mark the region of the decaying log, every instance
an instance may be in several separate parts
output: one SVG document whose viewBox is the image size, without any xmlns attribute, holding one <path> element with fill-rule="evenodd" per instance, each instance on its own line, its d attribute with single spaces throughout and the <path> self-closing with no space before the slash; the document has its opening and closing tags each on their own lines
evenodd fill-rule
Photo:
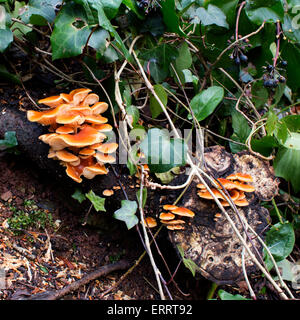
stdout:
<svg viewBox="0 0 300 320">
<path fill-rule="evenodd" d="M 194 261 L 198 266 L 201 275 L 215 282 L 225 284 L 231 284 L 242 278 L 241 259 L 242 246 L 227 221 L 225 217 L 215 218 L 215 214 L 221 212 L 213 200 L 206 200 L 198 198 L 196 184 L 200 182 L 195 178 L 190 185 L 178 205 L 186 207 L 195 212 L 195 219 L 186 220 L 186 229 L 182 231 L 169 231 L 169 238 L 176 249 L 178 245 L 184 249 L 185 257 Z M 254 179 L 255 192 L 246 195 L 250 205 L 238 208 L 240 215 L 246 218 L 249 224 L 258 234 L 263 236 L 269 221 L 268 211 L 259 205 L 261 200 L 270 200 L 278 191 L 279 181 L 274 177 L 272 169 L 268 163 L 261 160 L 247 152 L 243 152 L 233 155 L 227 152 L 220 145 L 205 149 L 206 170 L 216 178 L 225 177 L 234 172 L 242 172 L 251 174 Z M 38 136 L 48 131 L 47 129 L 37 124 L 27 121 L 25 113 L 17 110 L 0 107 L 0 138 L 7 131 L 11 130 L 15 131 L 19 144 L 19 150 L 40 168 L 45 170 L 62 183 L 73 188 L 80 186 L 85 191 L 92 189 L 97 194 L 101 195 L 104 189 L 110 189 L 114 186 L 118 185 L 119 181 L 111 169 L 107 176 L 98 176 L 91 180 L 85 180 L 79 185 L 66 176 L 64 169 L 56 161 L 47 158 L 48 146 L 38 140 Z M 147 204 L 144 211 L 157 218 L 162 209 L 162 205 L 176 199 L 182 190 L 161 190 L 157 189 L 148 191 Z M 136 200 L 136 189 L 128 186 L 136 183 L 129 175 L 125 166 L 114 165 L 120 175 L 129 199 Z M 116 190 L 115 194 L 107 199 L 107 207 L 111 212 L 120 207 L 120 201 L 125 198 L 121 190 Z M 226 209 L 238 228 L 242 232 L 243 230 L 239 220 L 231 209 Z M 188 177 L 182 173 L 172 181 L 173 185 L 180 184 Z M 246 254 L 246 268 L 248 272 L 255 271 L 255 267 Z M 254 237 L 249 245 L 255 245 L 258 251 L 262 253 L 262 247 Z"/>
</svg>

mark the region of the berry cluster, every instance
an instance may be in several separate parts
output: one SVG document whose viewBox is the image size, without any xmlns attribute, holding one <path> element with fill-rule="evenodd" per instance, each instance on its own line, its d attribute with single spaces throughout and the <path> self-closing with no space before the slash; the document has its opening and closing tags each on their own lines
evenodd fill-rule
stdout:
<svg viewBox="0 0 300 320">
<path fill-rule="evenodd" d="M 252 47 L 253 46 L 249 43 L 249 39 L 244 39 L 235 46 L 231 55 L 230 56 L 231 59 L 234 60 L 234 61 L 236 65 L 240 65 L 243 61 L 243 63 L 247 63 L 248 62 L 248 58 L 246 54 L 245 54 L 248 49 Z M 234 39 L 233 35 L 229 41 L 228 39 L 228 43 L 233 43 L 231 42 L 235 40 Z M 241 34 L 240 36 L 239 34 L 239 39 L 242 38 Z"/>
<path fill-rule="evenodd" d="M 284 70 L 284 69 L 275 67 L 274 65 L 268 64 L 269 65 L 263 67 L 265 71 L 264 75 L 263 76 L 263 83 L 264 87 L 269 88 L 276 88 L 278 85 L 278 83 L 284 83 L 286 82 L 286 78 L 279 73 L 279 70 Z M 287 61 L 282 60 L 280 63 L 280 65 L 284 68 L 287 66 Z"/>
<path fill-rule="evenodd" d="M 157 8 L 158 2 L 157 0 L 138 0 L 137 3 L 139 8 L 145 12 L 147 15 L 151 10 L 155 10 Z"/>
</svg>

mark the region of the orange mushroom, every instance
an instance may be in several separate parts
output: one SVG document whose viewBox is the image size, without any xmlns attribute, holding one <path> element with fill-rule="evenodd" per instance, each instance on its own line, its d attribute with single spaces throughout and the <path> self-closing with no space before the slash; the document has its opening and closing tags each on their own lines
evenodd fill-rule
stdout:
<svg viewBox="0 0 300 320">
<path fill-rule="evenodd" d="M 164 211 L 165 210 L 174 210 L 178 208 L 177 206 L 173 205 L 167 205 L 169 204 L 163 206 Z"/>
<path fill-rule="evenodd" d="M 38 103 L 43 104 L 52 108 L 56 107 L 63 103 L 64 101 L 60 95 L 55 95 L 57 96 L 53 96 L 42 99 L 39 100 Z"/>
<path fill-rule="evenodd" d="M 153 228 L 157 226 L 157 223 L 155 219 L 151 217 L 146 217 L 144 220 L 146 226 L 150 228 Z"/>
<path fill-rule="evenodd" d="M 172 230 L 184 230 L 185 229 L 184 226 L 180 225 L 167 225 L 167 227 L 166 225 L 167 229 Z"/>
<path fill-rule="evenodd" d="M 182 207 L 177 207 L 176 209 L 170 210 L 172 213 L 177 215 L 182 216 L 193 218 L 195 214 L 194 212 L 186 208 Z"/>
<path fill-rule="evenodd" d="M 174 219 L 175 217 L 175 215 L 169 212 L 162 212 L 161 214 L 160 212 L 159 218 L 162 220 L 168 221 Z"/>
</svg>

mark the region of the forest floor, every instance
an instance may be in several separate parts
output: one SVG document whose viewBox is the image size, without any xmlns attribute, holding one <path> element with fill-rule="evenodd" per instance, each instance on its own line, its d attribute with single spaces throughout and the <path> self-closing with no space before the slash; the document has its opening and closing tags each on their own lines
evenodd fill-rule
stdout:
<svg viewBox="0 0 300 320">
<path fill-rule="evenodd" d="M 91 217 L 88 224 L 82 225 L 86 212 L 80 212 L 80 207 L 76 209 L 76 201 L 67 195 L 62 196 L 63 192 L 62 187 L 56 182 L 50 182 L 49 177 L 38 171 L 20 155 L 2 154 L 0 158 L 0 266 L 5 269 L 5 288 L 0 288 L 0 299 L 5 300 L 25 299 L 32 295 L 45 291 L 60 289 L 103 265 L 115 262 L 122 258 L 127 259 L 132 266 L 144 251 L 136 231 L 129 231 L 120 223 L 114 219 L 110 222 L 119 224 L 119 232 L 111 232 L 106 228 L 101 228 L 97 223 L 97 215 L 102 213 L 91 212 Z M 103 293 L 112 287 L 127 270 L 114 272 L 95 280 L 64 297 L 65 299 L 146 300 L 159 299 L 154 274 L 149 260 L 146 255 L 134 270 L 114 289 L 102 297 Z M 172 284 L 170 288 L 173 299 L 199 299 L 210 288 L 210 282 L 202 279 L 198 280 L 189 275 L 185 268 L 180 267 L 174 280 L 185 279 L 181 283 L 184 289 L 189 291 L 190 295 L 184 297 Z M 7 228 L 7 220 L 13 221 L 18 227 L 23 226 L 21 233 Z M 200 281 L 202 289 L 198 288 Z M 174 263 L 179 263 L 176 258 Z"/>
</svg>

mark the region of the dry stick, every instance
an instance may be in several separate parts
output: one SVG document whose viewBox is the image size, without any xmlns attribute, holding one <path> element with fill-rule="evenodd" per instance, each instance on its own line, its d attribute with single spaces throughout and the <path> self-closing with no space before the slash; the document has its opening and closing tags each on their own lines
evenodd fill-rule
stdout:
<svg viewBox="0 0 300 320">
<path fill-rule="evenodd" d="M 143 198 L 143 189 L 144 173 L 144 169 L 142 165 L 141 168 L 141 175 L 140 192 L 139 207 L 141 223 L 142 223 L 142 227 L 144 234 L 145 243 L 147 252 L 154 271 L 161 299 L 165 301 L 165 297 L 162 289 L 161 278 L 160 280 L 161 273 L 157 267 L 154 260 L 151 250 L 149 239 L 146 228 L 145 224 L 143 206 L 142 208 Z"/>
<path fill-rule="evenodd" d="M 115 263 L 103 266 L 92 272 L 86 275 L 79 280 L 74 282 L 59 290 L 54 292 L 50 292 L 48 291 L 36 294 L 30 297 L 28 300 L 56 300 L 61 298 L 67 294 L 78 289 L 82 286 L 100 277 L 108 274 L 115 271 L 119 270 L 123 270 L 129 267 L 129 262 L 125 260 L 121 260 Z"/>
<path fill-rule="evenodd" d="M 209 187 L 206 183 L 201 174 L 205 173 L 205 172 L 193 164 L 191 158 L 187 154 L 187 161 L 192 168 L 196 168 L 202 173 L 196 172 L 196 174 L 200 180 L 204 185 L 214 199 L 216 203 L 220 209 L 224 214 L 240 241 L 246 249 L 252 260 L 263 273 L 266 277 L 271 283 L 283 299 L 288 300 L 288 298 L 285 294 L 273 279 L 266 269 L 262 266 L 255 256 L 251 251 L 249 247 L 232 220 L 229 215 Z M 146 85 L 153 95 L 161 107 L 171 126 L 175 134 L 179 138 L 180 138 L 172 121 L 164 105 L 160 99 L 157 95 L 152 85 L 148 79 L 134 51 L 132 52 L 137 63 Z"/>
</svg>

